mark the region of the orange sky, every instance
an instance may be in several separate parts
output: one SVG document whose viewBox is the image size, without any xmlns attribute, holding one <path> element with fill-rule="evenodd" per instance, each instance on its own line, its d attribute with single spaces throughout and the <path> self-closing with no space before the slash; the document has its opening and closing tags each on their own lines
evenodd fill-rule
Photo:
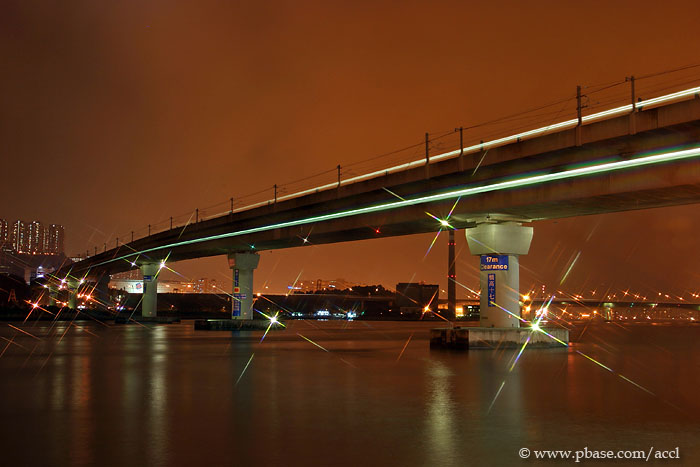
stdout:
<svg viewBox="0 0 700 467">
<path fill-rule="evenodd" d="M 436 133 L 497 118 L 574 95 L 576 84 L 591 85 L 699 63 L 698 1 L 497 2 L 350 2 L 332 1 L 208 2 L 40 2 L 4 1 L 0 7 L 1 94 L 0 147 L 3 162 L 0 217 L 65 224 L 69 254 L 114 241 L 115 236 L 179 214 L 271 187 L 420 142 L 425 132 Z M 697 205 L 675 208 L 536 223 L 531 255 L 522 259 L 522 288 L 539 281 L 557 287 L 572 256 L 582 253 L 565 284 L 571 292 L 595 288 L 699 291 L 697 239 L 700 223 Z M 418 236 L 263 253 L 255 284 L 279 291 L 296 278 L 342 278 L 392 287 L 400 280 L 446 281 L 446 237 L 425 257 L 432 235 Z M 173 265 L 187 276 L 225 279 L 229 274 L 224 257 Z M 476 288 L 476 258 L 467 255 L 463 233 L 459 234 L 458 280 Z"/>
</svg>

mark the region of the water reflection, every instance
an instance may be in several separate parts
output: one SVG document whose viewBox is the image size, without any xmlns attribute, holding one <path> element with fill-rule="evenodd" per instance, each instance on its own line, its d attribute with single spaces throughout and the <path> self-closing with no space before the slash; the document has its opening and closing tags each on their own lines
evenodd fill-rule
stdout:
<svg viewBox="0 0 700 467">
<path fill-rule="evenodd" d="M 12 446 L 3 465 L 47 465 L 194 465 L 231 463 L 281 465 L 304 459 L 307 463 L 343 465 L 372 464 L 509 465 L 519 461 L 517 450 L 523 446 L 531 449 L 642 448 L 670 443 L 680 446 L 685 459 L 696 459 L 700 402 L 696 395 L 700 382 L 700 327 L 590 326 L 569 349 L 526 350 L 510 372 L 515 351 L 499 349 L 465 353 L 429 351 L 426 335 L 431 323 L 294 323 L 288 331 L 272 333 L 261 343 L 259 334 L 193 331 L 191 323 L 147 327 L 135 325 L 106 327 L 85 324 L 92 334 L 62 325 L 28 328 L 40 341 L 0 326 L 0 335 L 23 346 L 10 346 L 0 360 L 0 408 L 4 417 L 1 438 L 6 446 Z M 324 349 L 298 337 L 300 333 Z"/>
<path fill-rule="evenodd" d="M 147 452 L 149 465 L 167 465 L 168 459 L 167 441 L 168 417 L 167 409 L 168 395 L 166 376 L 168 357 L 168 342 L 166 334 L 166 327 L 154 327 L 147 335 L 147 348 L 149 355 L 145 356 L 148 363 L 146 367 L 146 376 L 148 383 L 148 388 L 145 395 L 147 400 L 148 421 L 147 425 L 149 442 Z"/>
<path fill-rule="evenodd" d="M 439 459 L 443 462 L 452 461 L 451 456 L 453 452 L 458 434 L 454 420 L 456 412 L 452 395 L 455 389 L 452 382 L 453 371 L 439 360 L 434 360 L 427 363 L 428 405 L 428 412 L 426 436 L 431 442 L 428 444 L 429 452 L 426 462 Z"/>
</svg>

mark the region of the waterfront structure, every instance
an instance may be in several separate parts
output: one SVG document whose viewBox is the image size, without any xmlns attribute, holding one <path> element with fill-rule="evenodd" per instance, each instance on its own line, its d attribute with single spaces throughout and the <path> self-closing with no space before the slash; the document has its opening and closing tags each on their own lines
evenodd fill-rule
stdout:
<svg viewBox="0 0 700 467">
<path fill-rule="evenodd" d="M 295 283 L 288 285 L 287 289 L 293 292 L 307 293 L 311 292 L 330 291 L 339 291 L 349 289 L 357 285 L 344 279 L 319 279 L 314 280 L 308 279 L 301 280 Z"/>
<path fill-rule="evenodd" d="M 189 284 L 191 289 L 190 291 L 196 293 L 220 293 L 222 290 L 218 288 L 216 279 L 200 278 L 193 283 Z"/>
<path fill-rule="evenodd" d="M 401 313 L 411 313 L 436 312 L 438 309 L 439 293 L 439 286 L 436 284 L 412 283 L 398 283 L 396 286 L 396 293 L 395 304 Z"/>
</svg>

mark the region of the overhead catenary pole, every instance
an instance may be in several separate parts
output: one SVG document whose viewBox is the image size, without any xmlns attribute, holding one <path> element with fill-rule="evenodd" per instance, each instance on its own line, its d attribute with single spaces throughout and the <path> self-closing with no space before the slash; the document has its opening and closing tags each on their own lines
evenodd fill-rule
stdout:
<svg viewBox="0 0 700 467">
<path fill-rule="evenodd" d="M 426 165 L 430 164 L 429 163 L 429 133 L 426 132 L 425 135 L 425 151 Z"/>
<path fill-rule="evenodd" d="M 277 184 L 274 184 L 274 204 L 276 204 L 277 200 Z"/>
<path fill-rule="evenodd" d="M 454 320 L 456 316 L 456 272 L 455 249 L 455 229 L 450 228 L 448 232 L 448 275 L 447 279 L 448 283 L 448 314 L 447 319 Z"/>
<path fill-rule="evenodd" d="M 631 99 L 632 110 L 630 114 L 629 129 L 631 135 L 636 134 L 636 115 L 637 111 L 636 100 L 635 83 L 635 79 L 633 75 L 625 79 L 630 81 L 630 85 Z"/>
<path fill-rule="evenodd" d="M 337 166 L 337 178 L 338 188 L 340 187 L 341 183 L 341 166 L 339 163 Z"/>
<path fill-rule="evenodd" d="M 463 127 L 459 127 L 460 139 L 460 156 L 462 156 L 464 151 L 463 134 Z"/>
<path fill-rule="evenodd" d="M 425 134 L 425 150 L 426 166 L 425 164 L 426 170 L 426 178 L 430 178 L 430 170 L 429 163 L 430 165 L 429 156 L 429 134 L 427 131 Z"/>
<path fill-rule="evenodd" d="M 233 211 L 234 203 L 234 199 L 232 196 L 230 199 L 230 212 L 232 215 Z"/>
<path fill-rule="evenodd" d="M 577 109 L 577 124 L 575 137 L 576 139 L 576 145 L 579 146 L 581 145 L 581 137 L 582 117 L 581 90 L 581 86 L 577 85 L 576 91 Z"/>
<path fill-rule="evenodd" d="M 581 86 L 577 85 L 576 95 L 577 103 L 577 114 L 578 126 L 582 126 L 582 119 L 581 92 Z"/>
<path fill-rule="evenodd" d="M 463 132 L 463 127 L 460 126 L 459 128 L 455 128 L 455 132 L 459 131 L 460 141 L 459 145 L 460 151 L 458 163 L 459 165 L 459 170 L 462 171 L 464 170 L 463 154 L 464 154 Z"/>
<path fill-rule="evenodd" d="M 631 97 L 632 107 L 633 113 L 637 111 L 636 105 L 635 84 L 635 79 L 633 75 L 629 78 L 629 80 L 631 84 L 630 88 L 631 90 Z"/>
</svg>

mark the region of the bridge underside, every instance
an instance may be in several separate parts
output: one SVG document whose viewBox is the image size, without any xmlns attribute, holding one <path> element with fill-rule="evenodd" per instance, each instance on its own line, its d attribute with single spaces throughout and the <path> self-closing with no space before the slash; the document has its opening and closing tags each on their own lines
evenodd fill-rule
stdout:
<svg viewBox="0 0 700 467">
<path fill-rule="evenodd" d="M 430 164 L 429 177 L 424 166 L 253 209 L 158 233 L 93 257 L 74 265 L 74 273 L 95 268 L 110 274 L 132 269 L 133 252 L 147 251 L 140 257 L 176 261 L 206 256 L 222 255 L 230 252 L 288 248 L 314 244 L 333 243 L 438 231 L 442 226 L 434 217 L 444 219 L 455 207 L 449 222 L 454 228 L 467 228 L 489 215 L 535 220 L 588 215 L 668 206 L 700 202 L 700 161 L 696 158 L 550 182 L 375 212 L 203 241 L 199 239 L 369 206 L 376 205 L 469 187 L 484 186 L 502 181 L 542 174 L 550 174 L 600 163 L 622 161 L 651 152 L 671 151 L 696 146 L 700 143 L 700 98 L 636 114 L 637 133 L 630 135 L 628 115 L 582 127 L 581 146 L 576 145 L 576 129 L 569 130 L 493 149 L 483 153 L 466 155 Z M 190 240 L 194 242 L 152 251 L 147 250 Z"/>
</svg>

